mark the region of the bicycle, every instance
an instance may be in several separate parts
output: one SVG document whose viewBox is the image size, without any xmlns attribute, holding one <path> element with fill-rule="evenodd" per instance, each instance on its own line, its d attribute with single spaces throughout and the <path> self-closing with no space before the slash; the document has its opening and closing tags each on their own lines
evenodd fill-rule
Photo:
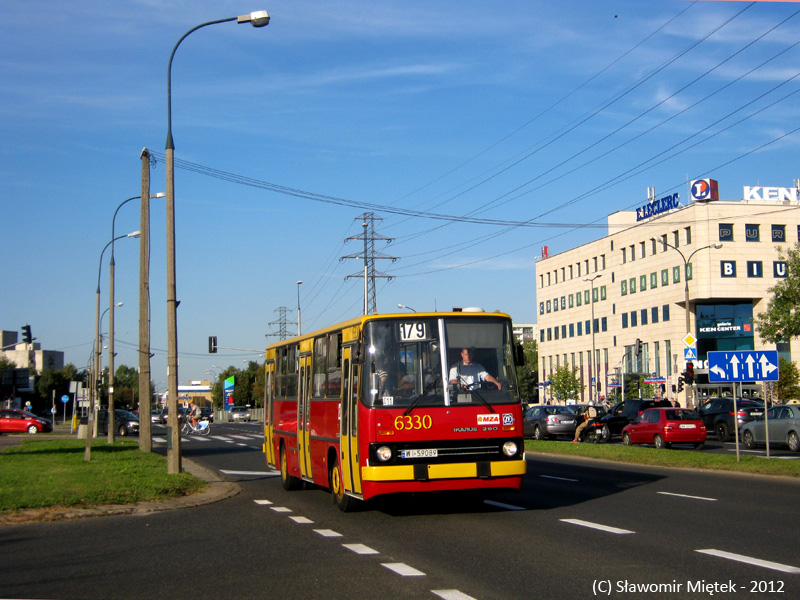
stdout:
<svg viewBox="0 0 800 600">
<path fill-rule="evenodd" d="M 199 421 L 197 427 L 194 427 L 190 418 L 185 419 L 182 427 L 181 432 L 186 435 L 208 435 L 210 432 L 210 422 L 206 420 Z"/>
</svg>

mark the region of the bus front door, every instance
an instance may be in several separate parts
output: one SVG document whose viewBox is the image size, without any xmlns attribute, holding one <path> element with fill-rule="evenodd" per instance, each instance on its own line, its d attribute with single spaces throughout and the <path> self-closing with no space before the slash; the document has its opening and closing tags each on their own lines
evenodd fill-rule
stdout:
<svg viewBox="0 0 800 600">
<path fill-rule="evenodd" d="M 343 371 L 344 379 L 342 387 L 341 427 L 340 436 L 342 478 L 345 491 L 356 494 L 362 493 L 358 446 L 358 383 L 359 365 L 353 363 L 351 359 L 351 347 L 343 347 Z"/>
</svg>

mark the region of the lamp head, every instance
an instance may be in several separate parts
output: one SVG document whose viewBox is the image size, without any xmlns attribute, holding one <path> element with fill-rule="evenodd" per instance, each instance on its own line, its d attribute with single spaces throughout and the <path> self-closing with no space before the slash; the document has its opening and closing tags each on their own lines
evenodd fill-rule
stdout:
<svg viewBox="0 0 800 600">
<path fill-rule="evenodd" d="M 125 237 L 130 237 L 139 238 L 141 234 L 140 231 L 137 230 L 126 235 L 128 236 Z"/>
<path fill-rule="evenodd" d="M 270 18 L 266 10 L 258 11 L 245 15 L 241 15 L 237 17 L 237 23 L 243 23 L 250 22 L 255 27 L 263 27 L 269 24 Z"/>
<path fill-rule="evenodd" d="M 723 244 L 719 242 L 712 244 L 712 248 L 717 249 L 721 249 L 723 246 Z"/>
</svg>

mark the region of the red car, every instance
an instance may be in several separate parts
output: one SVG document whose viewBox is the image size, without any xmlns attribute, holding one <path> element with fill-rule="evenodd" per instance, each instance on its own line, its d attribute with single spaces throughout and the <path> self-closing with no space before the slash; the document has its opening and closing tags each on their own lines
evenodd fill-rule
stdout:
<svg viewBox="0 0 800 600">
<path fill-rule="evenodd" d="M 652 408 L 644 411 L 630 424 L 624 427 L 622 431 L 622 438 L 624 446 L 638 443 L 653 444 L 658 448 L 668 448 L 674 443 L 682 443 L 693 444 L 696 450 L 703 448 L 707 433 L 705 425 L 701 417 L 694 410 L 682 408 Z"/>
<path fill-rule="evenodd" d="M 13 433 L 26 432 L 30 434 L 34 434 L 42 432 L 52 432 L 52 425 L 51 421 L 39 417 L 27 411 L 16 409 L 2 409 L 0 412 L 0 433 Z"/>
</svg>

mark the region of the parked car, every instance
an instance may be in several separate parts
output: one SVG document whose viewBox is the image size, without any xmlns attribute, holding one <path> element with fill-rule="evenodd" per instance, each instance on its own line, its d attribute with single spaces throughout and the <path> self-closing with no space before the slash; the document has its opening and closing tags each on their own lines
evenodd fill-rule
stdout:
<svg viewBox="0 0 800 600">
<path fill-rule="evenodd" d="M 0 412 L 0 433 L 14 433 L 25 432 L 32 434 L 52 431 L 52 421 L 39 417 L 30 412 L 19 409 L 2 409 Z"/>
<path fill-rule="evenodd" d="M 723 397 L 707 399 L 697 410 L 704 422 L 708 431 L 713 431 L 720 441 L 730 441 L 734 435 L 734 417 L 733 398 Z M 737 399 L 737 411 L 736 418 L 737 426 L 741 429 L 742 425 L 753 420 L 758 416 L 763 416 L 764 407 L 762 403 L 747 399 Z"/>
<path fill-rule="evenodd" d="M 153 409 L 152 411 L 151 409 L 151 423 L 161 423 L 161 413 L 162 411 L 157 409 Z"/>
<path fill-rule="evenodd" d="M 117 435 L 121 436 L 134 435 L 139 433 L 139 418 L 131 412 L 120 409 L 115 409 L 114 414 L 114 426 Z M 98 435 L 107 435 L 108 431 L 108 410 L 99 410 L 97 414 L 98 426 Z"/>
<path fill-rule="evenodd" d="M 538 440 L 548 439 L 554 439 L 558 436 L 573 436 L 577 425 L 577 416 L 568 406 L 554 405 L 534 405 L 523 415 L 523 424 L 524 436 Z"/>
<path fill-rule="evenodd" d="M 213 409 L 209 407 L 201 407 L 201 420 L 206 420 L 213 424 L 214 421 L 214 416 Z"/>
<path fill-rule="evenodd" d="M 229 415 L 230 421 L 245 421 L 249 422 L 251 419 L 251 413 L 250 408 L 243 406 L 234 406 L 229 410 Z"/>
<path fill-rule="evenodd" d="M 800 405 L 794 404 L 787 404 L 773 407 L 768 410 L 766 422 L 763 417 L 745 424 L 742 428 L 742 436 L 745 444 L 749 449 L 754 449 L 760 445 L 766 445 L 766 430 L 768 426 L 770 444 L 787 445 L 792 452 L 800 452 Z"/>
<path fill-rule="evenodd" d="M 638 444 L 654 444 L 657 449 L 668 448 L 675 443 L 684 443 L 693 444 L 696 449 L 702 449 L 705 443 L 707 434 L 705 425 L 698 413 L 693 410 L 684 408 L 651 408 L 644 411 L 630 424 L 625 426 L 622 431 L 622 440 L 624 445 Z"/>
<path fill-rule="evenodd" d="M 620 435 L 624 427 L 634 421 L 640 413 L 649 408 L 662 407 L 667 408 L 672 407 L 671 401 L 665 400 L 632 398 L 618 403 L 604 416 L 600 418 L 602 441 L 606 442 L 611 440 L 613 436 Z"/>
</svg>

